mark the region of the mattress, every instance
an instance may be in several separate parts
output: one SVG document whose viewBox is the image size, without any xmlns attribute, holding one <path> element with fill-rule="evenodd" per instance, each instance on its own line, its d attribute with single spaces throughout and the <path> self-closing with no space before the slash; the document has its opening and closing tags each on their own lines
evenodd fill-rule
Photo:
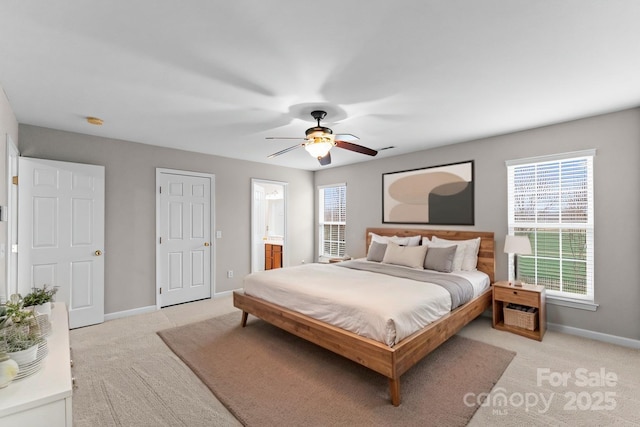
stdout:
<svg viewBox="0 0 640 427">
<path fill-rule="evenodd" d="M 244 278 L 244 294 L 259 298 L 368 338 L 374 339 L 391 347 L 451 311 L 451 295 L 446 289 L 437 284 L 380 273 L 342 267 L 337 264 L 306 264 L 302 265 L 253 273 Z M 447 274 L 466 278 L 473 287 L 473 293 L 476 297 L 490 286 L 489 276 L 479 271 L 465 271 Z M 417 270 L 396 266 L 388 266 L 397 269 Z"/>
</svg>

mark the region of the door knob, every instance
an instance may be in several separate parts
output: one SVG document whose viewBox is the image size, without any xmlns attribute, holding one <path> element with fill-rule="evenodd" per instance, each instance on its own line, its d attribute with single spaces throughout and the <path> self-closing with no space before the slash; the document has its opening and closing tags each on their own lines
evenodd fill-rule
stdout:
<svg viewBox="0 0 640 427">
<path fill-rule="evenodd" d="M 96 250 L 95 253 L 96 256 L 100 256 L 102 255 L 102 251 L 100 250 Z"/>
<path fill-rule="evenodd" d="M 210 243 L 209 242 L 205 242 L 204 245 L 206 247 L 210 246 Z"/>
</svg>

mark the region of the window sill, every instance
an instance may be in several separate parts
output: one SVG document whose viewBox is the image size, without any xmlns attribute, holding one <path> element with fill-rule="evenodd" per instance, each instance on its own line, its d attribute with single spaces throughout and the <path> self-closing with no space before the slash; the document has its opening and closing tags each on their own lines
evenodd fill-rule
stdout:
<svg viewBox="0 0 640 427">
<path fill-rule="evenodd" d="M 556 296 L 550 296 L 548 293 L 546 296 L 546 302 L 550 304 L 590 311 L 596 311 L 599 306 L 598 304 L 588 301 L 575 300 Z"/>
</svg>

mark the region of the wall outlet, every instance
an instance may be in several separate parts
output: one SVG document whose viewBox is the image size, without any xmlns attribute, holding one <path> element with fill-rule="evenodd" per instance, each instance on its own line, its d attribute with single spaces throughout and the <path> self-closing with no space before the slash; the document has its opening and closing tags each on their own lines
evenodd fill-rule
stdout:
<svg viewBox="0 0 640 427">
<path fill-rule="evenodd" d="M 227 277 L 229 278 L 233 278 L 233 274 L 234 274 L 232 270 L 229 270 L 227 273 Z"/>
</svg>

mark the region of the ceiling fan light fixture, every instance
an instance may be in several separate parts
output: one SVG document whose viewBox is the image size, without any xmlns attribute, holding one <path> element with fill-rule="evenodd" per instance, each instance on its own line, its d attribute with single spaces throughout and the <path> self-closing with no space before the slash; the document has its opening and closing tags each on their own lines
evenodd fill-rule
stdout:
<svg viewBox="0 0 640 427">
<path fill-rule="evenodd" d="M 325 156 L 333 146 L 334 144 L 326 140 L 321 139 L 317 141 L 311 140 L 304 144 L 306 151 L 313 157 L 317 159 Z"/>
<path fill-rule="evenodd" d="M 268 156 L 270 158 L 286 153 L 301 146 L 313 157 L 319 161 L 321 166 L 325 166 L 331 164 L 331 156 L 329 152 L 333 146 L 343 149 L 371 156 L 375 156 L 378 152 L 369 148 L 350 142 L 349 141 L 360 139 L 351 134 L 342 134 L 334 135 L 331 129 L 320 125 L 320 121 L 325 118 L 327 112 L 320 110 L 315 110 L 311 112 L 312 117 L 317 121 L 317 125 L 306 130 L 305 135 L 305 142 L 301 144 L 297 144 Z M 267 139 L 275 139 L 268 136 Z"/>
<path fill-rule="evenodd" d="M 304 145 L 307 152 L 309 152 L 312 157 L 317 158 L 324 157 L 335 144 L 335 138 L 330 129 L 322 127 L 314 127 L 316 128 L 311 128 L 306 131 L 307 142 Z"/>
</svg>

